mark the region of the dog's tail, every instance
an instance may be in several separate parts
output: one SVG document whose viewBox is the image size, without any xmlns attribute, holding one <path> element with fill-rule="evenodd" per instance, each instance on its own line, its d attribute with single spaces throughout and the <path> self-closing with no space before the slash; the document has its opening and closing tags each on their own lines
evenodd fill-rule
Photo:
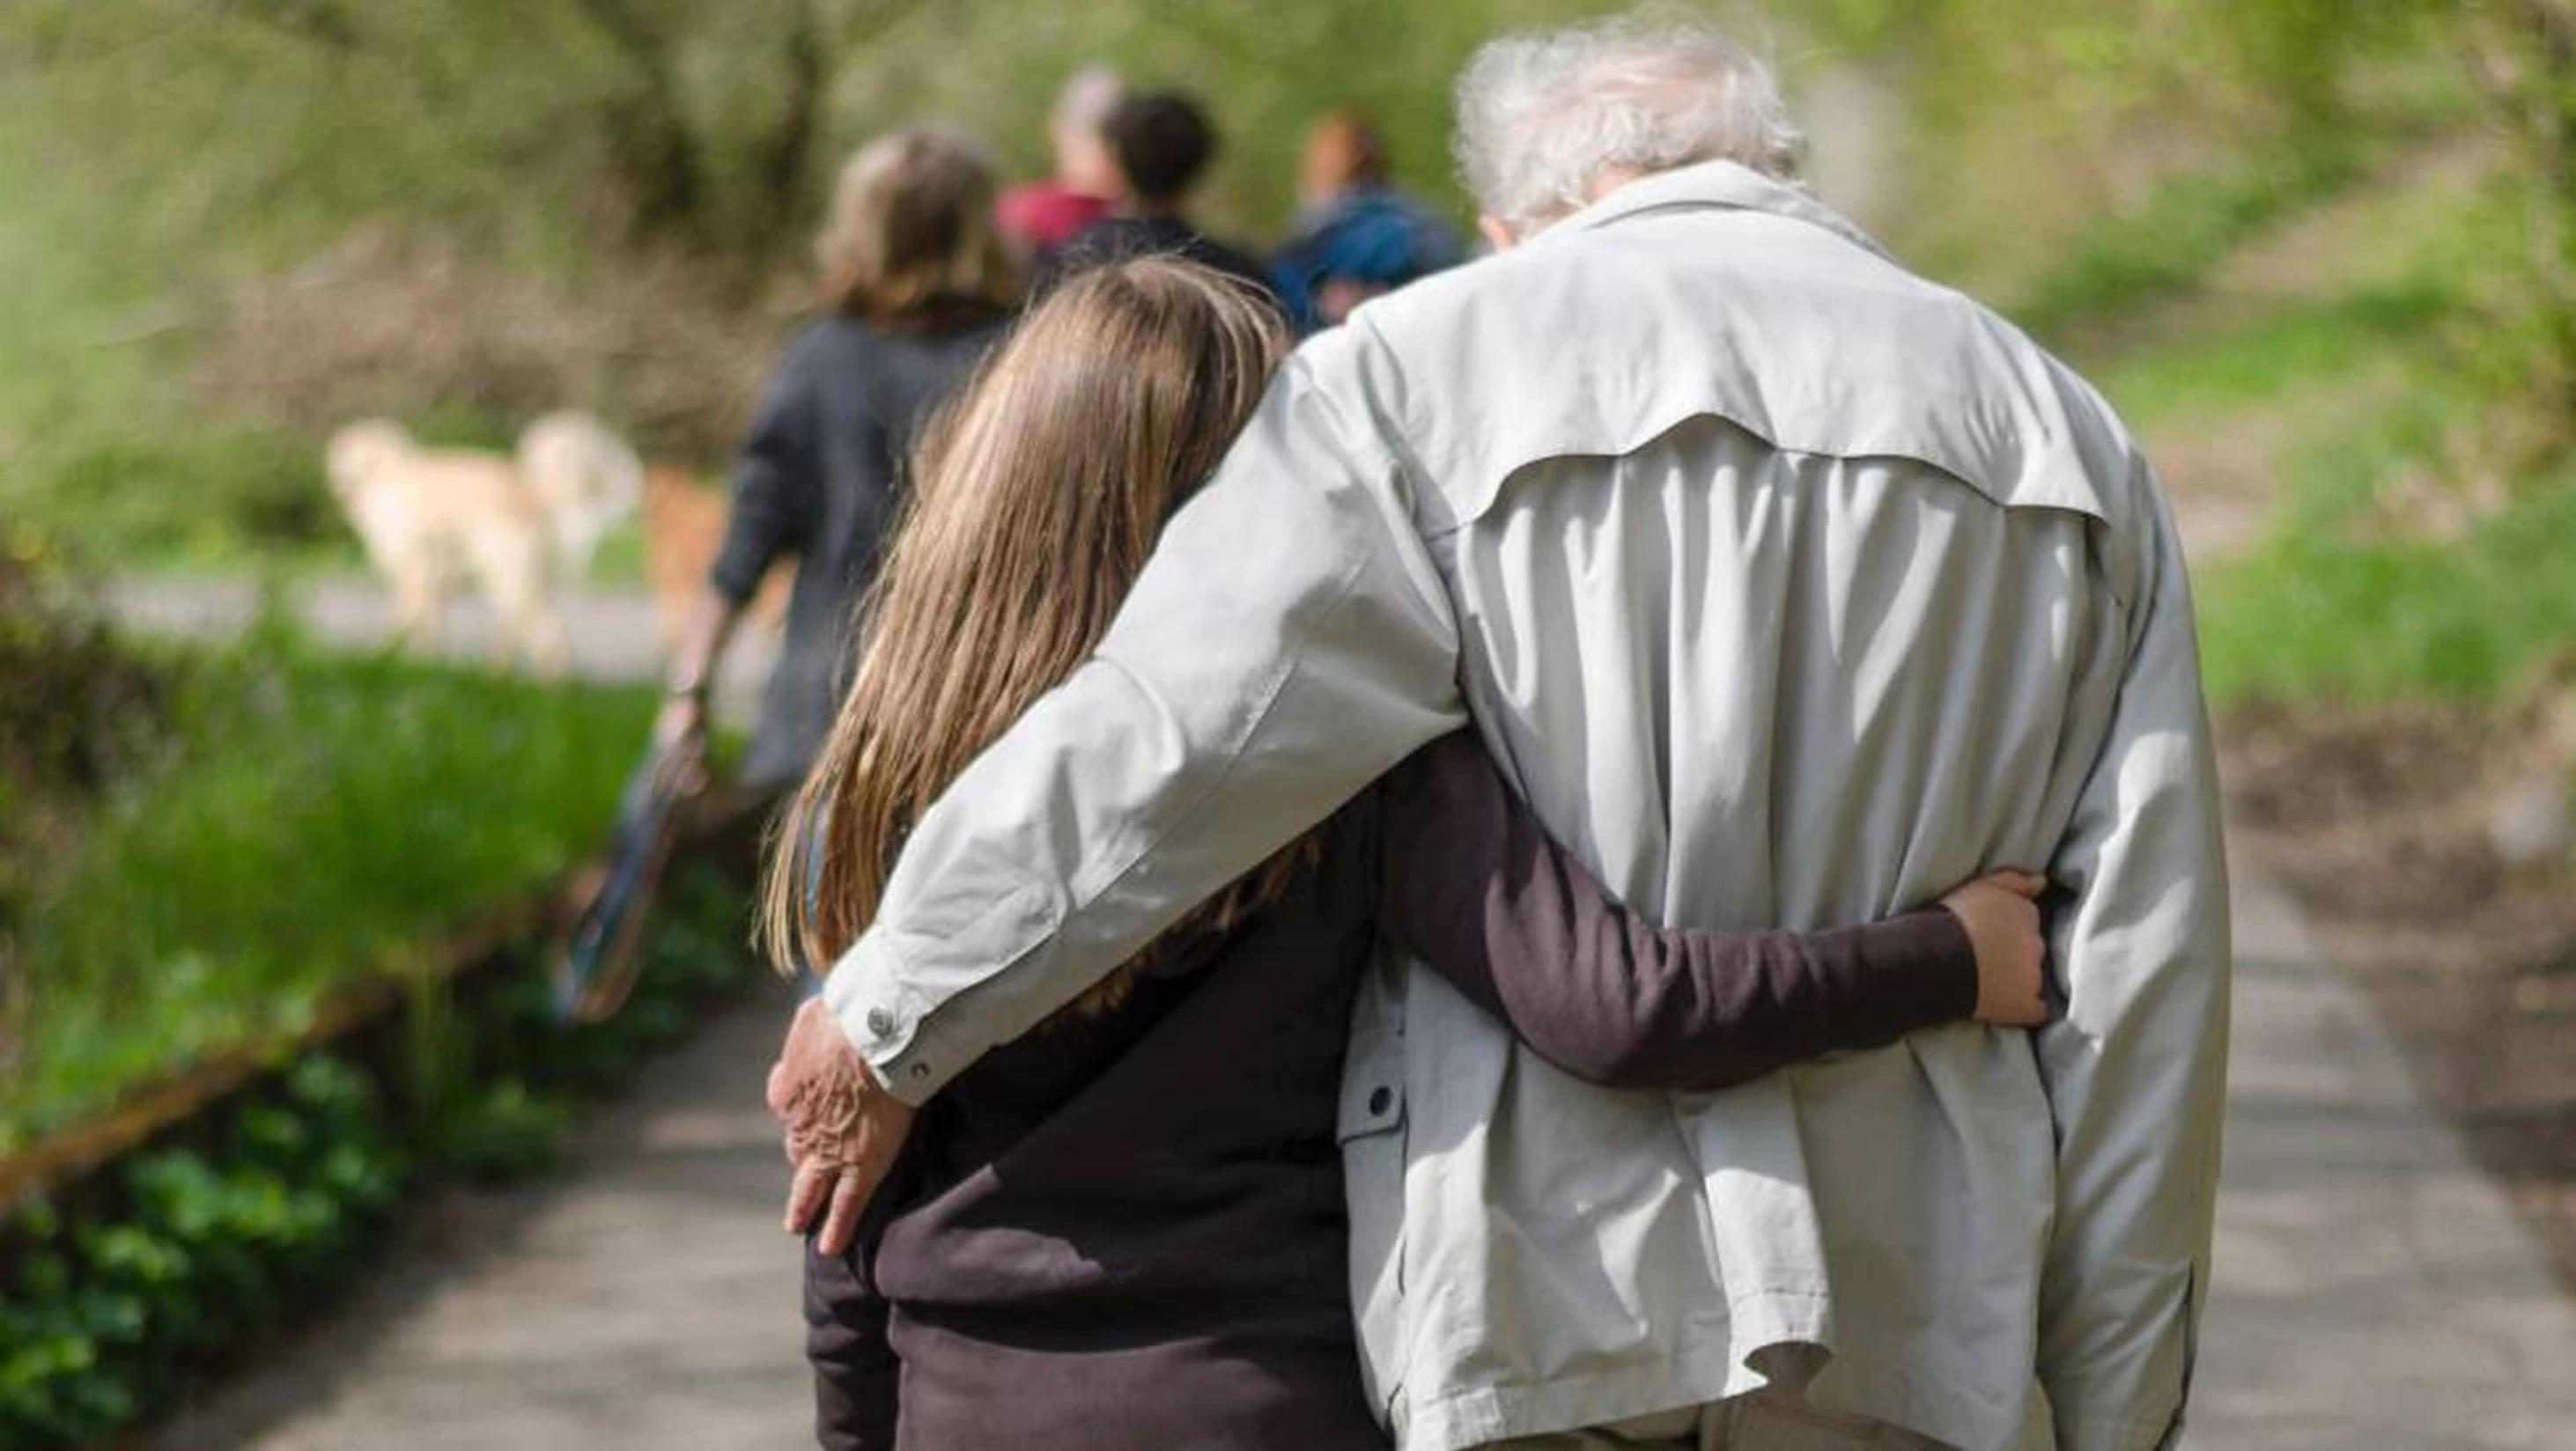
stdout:
<svg viewBox="0 0 2576 1451">
<path fill-rule="evenodd" d="M 607 530 L 636 510 L 643 496 L 643 466 L 634 451 L 613 429 L 593 415 L 577 410 L 561 410 L 539 417 L 521 433 L 517 451 L 518 467 L 525 486 L 544 511 L 559 562 L 571 573 L 585 569 Z"/>
</svg>

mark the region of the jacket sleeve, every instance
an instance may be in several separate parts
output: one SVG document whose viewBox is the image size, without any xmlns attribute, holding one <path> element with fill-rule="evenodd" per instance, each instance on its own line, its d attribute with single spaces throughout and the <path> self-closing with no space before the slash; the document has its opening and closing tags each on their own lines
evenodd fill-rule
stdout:
<svg viewBox="0 0 2576 1451">
<path fill-rule="evenodd" d="M 1689 1090 L 1721 1089 L 1830 1052 L 1872 1046 L 1973 1012 L 1977 987 L 1973 948 L 1956 916 L 1937 907 L 1866 927 L 1815 932 L 1662 929 L 1619 903 L 1579 860 L 1559 846 L 1504 780 L 1477 736 L 1462 730 L 1422 749 L 1389 777 L 1382 795 L 1385 852 L 1384 921 L 1390 935 L 1472 999 L 1504 1019 L 1531 1049 L 1580 1078 L 1613 1087 Z"/>
<path fill-rule="evenodd" d="M 2033 1039 L 2059 1147 L 2056 1211 L 2042 1274 L 2037 1370 L 2055 1413 L 2059 1446 L 2075 1451 L 2137 1451 L 2172 1443 L 2187 1397 L 2198 1317 L 2206 1302 L 2228 1039 L 2230 941 L 2218 785 L 2201 692 L 2184 560 L 2169 516 L 2141 463 L 2134 478 L 2141 517 L 2150 521 L 2138 549 L 2126 664 L 2104 746 L 2092 766 L 2049 874 L 2072 898 L 2053 918 L 2052 959 L 2063 971 L 2066 1011 Z"/>
<path fill-rule="evenodd" d="M 763 398 L 736 465 L 726 534 L 711 567 L 709 583 L 737 603 L 752 598 L 769 567 L 782 556 L 803 551 L 805 531 L 817 513 L 813 496 L 813 368 L 806 344 L 792 346 Z"/>
<path fill-rule="evenodd" d="M 1383 429 L 1356 333 L 1343 329 L 1292 355 L 1210 484 L 1176 514 L 1097 653 L 974 762 L 920 820 L 888 882 L 876 921 L 828 974 L 824 995 L 844 1029 L 896 1097 L 920 1102 L 993 1045 L 1016 1037 L 1100 978 L 1186 910 L 1327 815 L 1420 744 L 1464 722 L 1456 681 L 1457 634 L 1445 590 L 1413 524 L 1408 482 Z"/>
</svg>

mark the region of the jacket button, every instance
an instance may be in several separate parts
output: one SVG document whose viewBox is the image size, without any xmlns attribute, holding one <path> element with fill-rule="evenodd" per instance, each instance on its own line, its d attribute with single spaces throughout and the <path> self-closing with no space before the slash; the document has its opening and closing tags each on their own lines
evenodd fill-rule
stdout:
<svg viewBox="0 0 2576 1451">
<path fill-rule="evenodd" d="M 1367 1112 L 1373 1116 L 1385 1115 L 1391 1107 L 1393 1100 L 1392 1090 L 1381 1085 L 1372 1091 L 1367 1102 Z"/>
<path fill-rule="evenodd" d="M 865 1026 L 872 1035 L 879 1038 L 889 1037 L 893 1034 L 895 1027 L 893 1015 L 882 1007 L 870 1009 L 865 1017 Z"/>
</svg>

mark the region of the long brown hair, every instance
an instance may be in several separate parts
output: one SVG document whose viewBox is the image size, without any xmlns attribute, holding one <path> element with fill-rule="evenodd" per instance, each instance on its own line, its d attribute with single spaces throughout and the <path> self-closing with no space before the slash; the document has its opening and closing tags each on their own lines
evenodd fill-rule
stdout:
<svg viewBox="0 0 2576 1451">
<path fill-rule="evenodd" d="M 826 306 L 881 325 L 904 326 L 951 312 L 1007 309 L 1019 300 L 1021 273 L 995 223 L 996 172 L 979 144 L 963 133 L 930 126 L 894 130 L 863 145 L 845 163 L 837 179 L 827 218 L 814 246 Z"/>
<path fill-rule="evenodd" d="M 786 815 L 770 859 L 760 918 L 764 948 L 783 970 L 832 962 L 871 922 L 903 839 L 915 821 L 979 752 L 1090 655 L 1132 586 L 1170 513 L 1203 483 L 1251 412 L 1289 341 L 1272 306 L 1242 283 L 1173 256 L 1144 256 L 1103 264 L 1070 277 L 1034 308 L 924 435 L 916 451 L 913 495 L 859 624 L 857 673 L 822 752 Z M 1285 893 L 1311 849 L 1311 833 L 1165 931 L 1156 947 L 1227 926 Z M 1153 947 L 1083 997 L 1089 1008 L 1115 1003 Z"/>
</svg>

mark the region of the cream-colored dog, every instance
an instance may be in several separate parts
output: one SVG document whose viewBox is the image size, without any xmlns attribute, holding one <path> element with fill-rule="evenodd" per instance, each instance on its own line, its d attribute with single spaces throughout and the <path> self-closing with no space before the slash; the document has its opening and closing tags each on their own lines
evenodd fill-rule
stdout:
<svg viewBox="0 0 2576 1451">
<path fill-rule="evenodd" d="M 485 451 L 423 447 L 400 425 L 379 418 L 353 423 L 336 432 L 327 446 L 326 467 L 334 493 L 374 565 L 393 591 L 398 630 L 408 640 L 433 628 L 442 598 L 458 574 L 471 575 L 498 617 L 506 639 L 534 670 L 554 674 L 566 663 L 565 634 L 553 602 L 553 571 L 585 566 L 604 532 L 634 507 L 641 492 L 641 465 L 626 444 L 604 424 L 586 414 L 561 412 L 539 419 L 522 434 L 516 459 Z"/>
</svg>

